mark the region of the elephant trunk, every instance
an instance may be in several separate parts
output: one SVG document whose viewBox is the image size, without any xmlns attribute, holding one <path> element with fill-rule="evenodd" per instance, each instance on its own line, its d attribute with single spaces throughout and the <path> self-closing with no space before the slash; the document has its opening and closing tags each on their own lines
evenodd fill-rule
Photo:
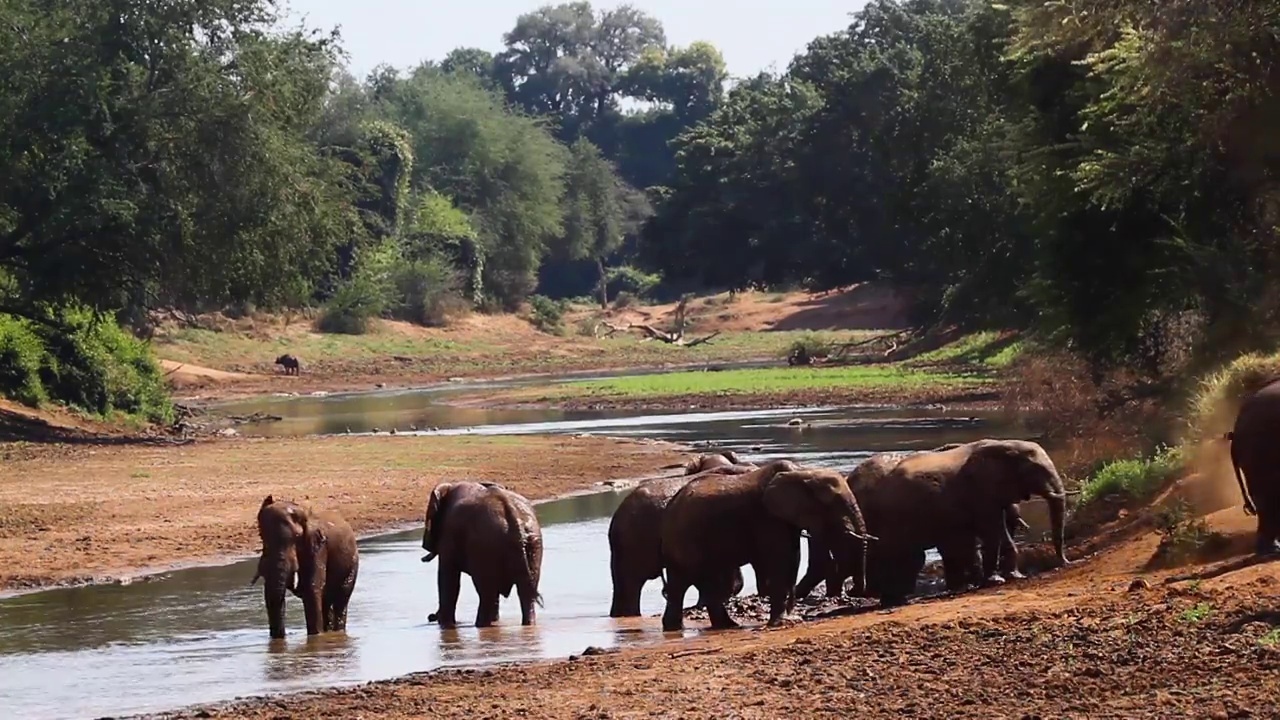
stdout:
<svg viewBox="0 0 1280 720">
<path fill-rule="evenodd" d="M 1059 564 L 1065 565 L 1070 563 L 1065 554 L 1065 530 L 1066 496 L 1064 492 L 1045 496 L 1049 508 L 1052 539 Z"/>
<path fill-rule="evenodd" d="M 264 553 L 259 563 L 259 573 L 264 579 L 264 602 L 268 617 L 270 636 L 274 639 L 285 638 L 284 611 L 285 607 L 286 593 L 295 591 L 295 582 L 297 567 L 296 561 L 291 562 L 290 551 L 278 550 L 270 553 Z"/>
</svg>

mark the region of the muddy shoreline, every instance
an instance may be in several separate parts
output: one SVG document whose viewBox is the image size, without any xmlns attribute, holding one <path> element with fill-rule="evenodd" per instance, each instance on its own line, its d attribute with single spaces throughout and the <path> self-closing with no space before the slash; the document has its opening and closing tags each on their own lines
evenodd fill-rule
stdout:
<svg viewBox="0 0 1280 720">
<path fill-rule="evenodd" d="M 568 436 L 490 437 L 383 437 L 284 438 L 280 439 L 218 438 L 177 445 L 44 445 L 9 453 L 0 482 L 0 590 L 7 595 L 64 586 L 127 581 L 196 565 L 216 565 L 250 556 L 259 549 L 253 517 L 263 496 L 270 494 L 340 511 L 361 535 L 381 534 L 419 522 L 429 488 L 443 479 L 482 478 L 498 482 L 539 502 L 593 489 L 602 481 L 626 482 L 664 472 L 660 467 L 682 460 L 686 450 L 672 443 Z"/>
</svg>

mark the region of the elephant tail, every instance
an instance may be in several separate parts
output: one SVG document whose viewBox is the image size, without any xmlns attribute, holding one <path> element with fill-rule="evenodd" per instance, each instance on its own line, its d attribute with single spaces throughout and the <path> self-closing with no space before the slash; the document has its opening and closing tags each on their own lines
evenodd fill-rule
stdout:
<svg viewBox="0 0 1280 720">
<path fill-rule="evenodd" d="M 511 545 L 518 555 L 514 560 L 517 588 L 525 588 L 539 606 L 544 607 L 543 599 L 537 587 L 538 561 L 540 550 L 540 538 L 527 532 L 519 512 L 513 503 L 509 501 L 504 503 L 504 510 L 511 539 Z"/>
<path fill-rule="evenodd" d="M 1247 514 L 1252 515 L 1256 515 L 1256 507 L 1247 488 L 1242 470 L 1239 464 L 1233 432 L 1229 432 L 1224 435 L 1224 439 L 1230 443 L 1230 454 L 1234 473 L 1238 483 L 1244 503 L 1244 508 Z"/>
</svg>

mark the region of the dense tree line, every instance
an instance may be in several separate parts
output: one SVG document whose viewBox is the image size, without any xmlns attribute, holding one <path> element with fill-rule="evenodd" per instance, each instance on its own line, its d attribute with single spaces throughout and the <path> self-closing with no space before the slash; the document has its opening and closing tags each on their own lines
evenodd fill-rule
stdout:
<svg viewBox="0 0 1280 720">
<path fill-rule="evenodd" d="M 819 288 L 878 278 L 914 290 L 921 320 L 1031 326 L 1088 354 L 1098 365 L 1138 359 L 1156 366 L 1174 334 L 1215 352 L 1275 341 L 1276 189 L 1277 51 L 1280 2 L 1216 0 L 1042 2 L 1038 0 L 872 0 L 845 31 L 815 40 L 780 76 L 763 75 L 735 87 L 721 107 L 676 141 L 678 167 L 644 235 L 644 255 L 667 274 L 724 286 L 801 282 Z"/>
<path fill-rule="evenodd" d="M 1137 358 L 1156 366 L 1174 334 L 1218 351 L 1270 342 L 1280 295 L 1267 279 L 1275 270 L 1278 0 L 1080 0 L 1070 4 L 1022 0 L 872 0 L 844 31 L 814 40 L 782 74 L 745 78 L 728 91 L 724 59 L 708 43 L 671 47 L 658 20 L 628 5 L 599 10 L 585 1 L 546 6 L 517 18 L 499 53 L 464 47 L 405 71 L 382 67 L 360 80 L 344 71 L 339 36 L 282 27 L 275 0 L 56 0 L 0 0 L 0 314 L 0 363 L 10 389 L 43 373 L 45 387 L 60 387 L 51 348 L 60 333 L 87 332 L 95 311 L 145 331 L 157 310 L 197 312 L 234 307 L 324 306 L 323 328 L 353 333 L 378 314 L 437 324 L 455 305 L 512 310 L 532 294 L 599 297 L 652 280 L 632 265 L 659 272 L 667 284 L 722 288 L 801 284 L 820 289 L 875 278 L 912 291 L 921 322 L 1033 326 L 1105 363 Z"/>
</svg>

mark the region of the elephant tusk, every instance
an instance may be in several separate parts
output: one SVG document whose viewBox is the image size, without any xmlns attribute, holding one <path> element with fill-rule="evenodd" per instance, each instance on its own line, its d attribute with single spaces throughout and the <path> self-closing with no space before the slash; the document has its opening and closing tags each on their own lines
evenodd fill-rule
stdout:
<svg viewBox="0 0 1280 720">
<path fill-rule="evenodd" d="M 879 538 L 870 534 L 848 533 L 848 536 L 854 539 L 870 542 L 879 540 Z"/>
</svg>

